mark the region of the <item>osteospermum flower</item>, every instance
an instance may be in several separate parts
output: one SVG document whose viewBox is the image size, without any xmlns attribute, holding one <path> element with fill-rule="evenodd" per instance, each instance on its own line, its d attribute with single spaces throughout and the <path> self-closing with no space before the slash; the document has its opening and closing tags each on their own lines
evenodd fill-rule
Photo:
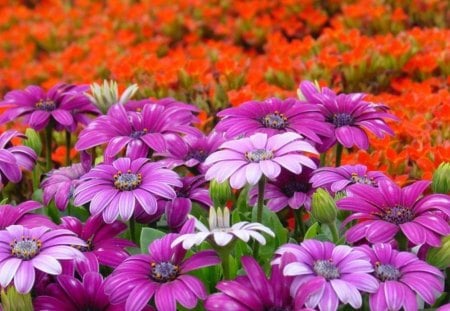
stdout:
<svg viewBox="0 0 450 311">
<path fill-rule="evenodd" d="M 214 251 L 208 250 L 198 252 L 185 260 L 186 251 L 179 246 L 170 248 L 178 234 L 168 234 L 162 238 L 156 240 L 148 246 L 149 254 L 134 255 L 130 257 L 117 267 L 106 282 L 105 291 L 109 296 L 112 303 L 125 303 L 125 311 L 141 311 L 153 297 L 157 310 L 166 311 L 175 311 L 177 303 L 186 308 L 190 309 L 195 307 L 199 299 L 204 299 L 208 296 L 205 287 L 199 279 L 186 273 L 197 269 L 218 264 L 220 261 Z"/>
<path fill-rule="evenodd" d="M 335 193 L 344 190 L 348 187 L 355 184 L 364 184 L 377 187 L 378 181 L 387 179 L 389 178 L 379 171 L 368 171 L 366 166 L 357 164 L 359 165 L 344 165 L 336 168 L 334 167 L 325 167 L 315 170 L 310 180 L 314 188 L 324 187 Z"/>
<path fill-rule="evenodd" d="M 267 227 L 259 223 L 250 223 L 245 221 L 230 225 L 230 214 L 229 210 L 226 206 L 223 211 L 218 207 L 216 212 L 215 207 L 210 207 L 209 214 L 209 228 L 196 219 L 195 220 L 195 226 L 199 233 L 190 233 L 184 234 L 174 240 L 172 247 L 182 243 L 183 249 L 189 249 L 196 245 L 200 245 L 203 241 L 207 240 L 217 246 L 222 247 L 227 245 L 236 239 L 239 239 L 247 243 L 252 237 L 259 243 L 264 245 L 266 241 L 264 237 L 260 232 L 263 232 L 273 237 L 276 235 Z"/>
<path fill-rule="evenodd" d="M 32 228 L 42 226 L 44 226 L 52 228 L 56 228 L 56 226 L 48 217 L 35 213 L 31 212 L 42 207 L 42 204 L 38 202 L 30 200 L 19 204 L 17 206 L 13 206 L 8 204 L 0 205 L 0 230 L 3 230 L 12 225 L 21 225 L 27 228 Z"/>
<path fill-rule="evenodd" d="M 385 118 L 389 119 L 398 120 L 395 116 L 386 112 L 387 106 L 379 105 L 364 101 L 365 94 L 361 93 L 343 94 L 338 95 L 330 89 L 325 87 L 319 91 L 314 84 L 308 81 L 305 81 L 300 84 L 301 93 L 308 103 L 317 104 L 325 118 L 325 120 L 334 133 L 330 138 L 324 139 L 323 145 L 319 150 L 326 150 L 337 142 L 348 148 L 355 146 L 361 149 L 368 149 L 369 145 L 368 137 L 364 130 L 368 130 L 378 137 L 382 138 L 385 134 L 394 135 L 394 133 L 384 120 Z"/>
<path fill-rule="evenodd" d="M 360 308 L 362 304 L 361 291 L 365 292 L 374 293 L 378 288 L 378 281 L 370 274 L 373 270 L 372 266 L 366 254 L 360 251 L 353 249 L 349 246 L 341 245 L 336 246 L 329 242 L 323 242 L 311 239 L 303 242 L 299 245 L 293 244 L 287 244 L 279 248 L 275 253 L 282 256 L 287 253 L 294 255 L 296 259 L 294 262 L 289 263 L 283 267 L 283 275 L 294 277 L 290 290 L 292 295 L 298 300 L 305 301 L 305 306 L 311 308 L 318 308 L 322 310 L 332 311 L 337 309 L 340 303 L 346 304 L 348 303 L 354 308 Z M 272 264 L 281 264 L 282 260 L 279 256 Z"/>
<path fill-rule="evenodd" d="M 83 176 L 80 183 L 75 190 L 74 195 L 74 204 L 79 206 L 90 202 L 90 210 L 93 215 L 102 214 L 106 223 L 111 223 L 117 219 L 119 215 L 124 220 L 129 220 L 133 214 L 137 203 L 150 215 L 156 213 L 157 209 L 157 196 L 168 199 L 172 199 L 176 197 L 176 193 L 172 187 L 175 186 L 181 187 L 182 185 L 177 174 L 167 169 L 163 168 L 161 164 L 153 162 L 146 158 L 140 158 L 133 160 L 129 158 L 120 158 L 109 164 L 100 164 L 91 169 L 88 173 Z"/>
<path fill-rule="evenodd" d="M 98 271 L 100 264 L 114 268 L 126 259 L 129 255 L 125 248 L 136 246 L 130 241 L 117 237 L 127 229 L 127 225 L 119 221 L 116 221 L 110 224 L 106 224 L 100 215 L 96 215 L 88 218 L 84 224 L 77 218 L 69 216 L 61 217 L 61 227 L 71 231 L 85 242 L 86 246 L 77 247 L 84 255 L 83 260 L 76 260 L 68 264 L 82 275 L 90 271 Z"/>
<path fill-rule="evenodd" d="M 403 306 L 403 310 L 408 311 L 418 310 L 417 295 L 431 306 L 444 290 L 444 276 L 441 271 L 425 262 L 418 259 L 416 255 L 408 252 L 400 252 L 392 248 L 391 244 L 376 244 L 371 247 L 365 245 L 358 248 L 369 256 L 374 269 L 373 275 L 377 278 L 380 284 L 378 290 L 374 293 L 370 294 L 369 301 L 371 310 L 400 310 Z"/>
<path fill-rule="evenodd" d="M 21 169 L 25 169 L 30 171 L 34 168 L 37 158 L 37 156 L 34 150 L 25 146 L 12 146 L 11 140 L 17 137 L 22 138 L 26 138 L 26 136 L 14 130 L 9 130 L 0 134 L 0 190 L 10 181 L 17 184 L 22 178 L 22 173 Z"/>
<path fill-rule="evenodd" d="M 337 206 L 341 209 L 355 212 L 345 220 L 343 225 L 357 218 L 359 221 L 345 233 L 347 241 L 352 243 L 365 239 L 371 243 L 383 243 L 391 241 L 400 230 L 410 242 L 415 245 L 427 244 L 431 246 L 439 246 L 441 242 L 441 237 L 450 234 L 450 229 L 447 222 L 440 213 L 450 214 L 450 197 L 442 194 L 435 194 L 422 197 L 422 194 L 431 182 L 427 181 L 419 181 L 402 189 L 391 181 L 387 180 L 378 181 L 378 188 L 365 185 L 354 185 L 348 190 L 352 195 L 337 201 Z"/>
<path fill-rule="evenodd" d="M 218 132 L 224 132 L 227 138 L 235 138 L 239 136 L 246 136 L 258 133 L 265 133 L 269 136 L 286 132 L 294 132 L 300 134 L 317 143 L 321 142 L 319 135 L 328 136 L 332 134 L 328 126 L 324 123 L 324 119 L 318 107 L 314 105 L 303 103 L 293 98 L 283 100 L 275 98 L 271 98 L 261 102 L 255 101 L 251 101 L 244 103 L 238 107 L 229 108 L 223 110 L 217 114 L 222 119 L 215 128 Z"/>
<path fill-rule="evenodd" d="M 57 84 L 46 93 L 41 87 L 32 85 L 23 90 L 15 90 L 7 93 L 0 106 L 5 106 L 9 109 L 0 117 L 0 123 L 8 122 L 20 117 L 24 117 L 24 122 L 37 131 L 40 131 L 48 125 L 50 121 L 54 122 L 54 126 L 56 130 L 66 129 L 70 131 L 74 131 L 79 123 L 87 124 L 90 120 L 86 115 L 97 115 L 99 111 L 89 100 L 83 93 L 87 88 L 87 86 L 79 86 L 68 84 Z"/>
<path fill-rule="evenodd" d="M 316 165 L 313 160 L 301 153 L 306 152 L 317 154 L 316 149 L 309 143 L 301 139 L 301 136 L 295 133 L 290 132 L 269 137 L 263 133 L 258 133 L 249 137 L 225 142 L 221 145 L 220 150 L 213 153 L 205 160 L 205 165 L 211 165 L 205 176 L 206 180 L 216 179 L 220 184 L 230 177 L 230 183 L 232 187 L 238 189 L 243 187 L 247 182 L 251 185 L 255 185 L 263 175 L 270 179 L 276 179 L 281 171 L 281 166 L 296 174 L 301 174 L 303 165 L 315 169 Z"/>
<path fill-rule="evenodd" d="M 84 256 L 81 253 L 70 245 L 87 246 L 82 240 L 74 236 L 72 232 L 62 229 L 53 230 L 47 227 L 37 227 L 28 229 L 20 225 L 13 225 L 8 227 L 4 230 L 0 231 L 0 285 L 4 287 L 8 286 L 14 278 L 14 285 L 18 292 L 24 294 L 30 292 L 35 282 L 35 269 L 39 270 L 52 275 L 58 275 L 63 271 L 59 260 L 64 260 L 73 259 Z"/>
</svg>

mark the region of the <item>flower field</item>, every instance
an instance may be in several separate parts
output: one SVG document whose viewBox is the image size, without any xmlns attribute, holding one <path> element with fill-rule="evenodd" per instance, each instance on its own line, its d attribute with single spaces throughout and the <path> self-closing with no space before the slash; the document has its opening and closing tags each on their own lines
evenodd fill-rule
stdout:
<svg viewBox="0 0 450 311">
<path fill-rule="evenodd" d="M 140 1 L 44 0 L 0 1 L 0 310 L 231 310 L 450 310 L 450 7 L 446 1 L 424 0 L 300 0 L 214 0 Z"/>
</svg>

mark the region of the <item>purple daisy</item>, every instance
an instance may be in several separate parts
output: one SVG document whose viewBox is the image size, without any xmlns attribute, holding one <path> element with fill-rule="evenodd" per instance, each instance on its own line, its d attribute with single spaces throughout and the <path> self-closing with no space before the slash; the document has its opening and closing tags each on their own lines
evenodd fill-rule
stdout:
<svg viewBox="0 0 450 311">
<path fill-rule="evenodd" d="M 195 307 L 199 299 L 204 300 L 208 295 L 202 282 L 197 278 L 186 273 L 197 269 L 218 264 L 220 261 L 214 251 L 208 250 L 198 252 L 187 259 L 184 259 L 187 251 L 183 249 L 181 245 L 171 248 L 172 243 L 178 235 L 172 233 L 154 241 L 148 247 L 149 254 L 134 255 L 130 257 L 117 267 L 106 282 L 105 291 L 110 297 L 112 303 L 125 303 L 125 311 L 137 311 L 142 310 L 153 296 L 157 310 L 166 311 L 175 311 L 177 302 L 184 307 L 190 309 Z"/>
<path fill-rule="evenodd" d="M 16 205 L 18 206 L 13 206 L 8 204 L 4 205 L 0 205 L 0 230 L 3 230 L 12 225 L 21 225 L 27 228 L 32 228 L 36 227 L 45 226 L 51 228 L 56 228 L 57 226 L 46 216 L 31 212 L 42 207 L 41 203 L 34 201 L 27 201 Z"/>
<path fill-rule="evenodd" d="M 235 138 L 241 136 L 246 136 L 257 133 L 265 133 L 270 136 L 286 132 L 293 132 L 304 135 L 307 138 L 317 143 L 321 143 L 321 139 L 318 135 L 325 136 L 330 136 L 332 133 L 324 121 L 324 117 L 321 115 L 320 110 L 316 105 L 307 104 L 293 98 L 283 100 L 276 98 L 270 98 L 262 102 L 256 101 L 249 101 L 244 103 L 238 107 L 230 108 L 223 110 L 217 114 L 222 119 L 215 128 L 218 132 L 224 132 L 227 138 Z"/>
<path fill-rule="evenodd" d="M 283 169 L 280 174 L 275 180 L 271 180 L 266 184 L 264 194 L 264 199 L 267 200 L 267 207 L 272 211 L 277 212 L 287 207 L 294 209 L 298 209 L 305 205 L 306 210 L 311 210 L 311 198 L 315 190 L 309 180 L 313 170 L 305 166 L 300 174 L 295 174 Z M 253 187 L 250 191 L 249 203 L 252 205 L 256 204 L 258 196 L 258 191 L 257 187 Z"/>
<path fill-rule="evenodd" d="M 132 216 L 136 206 L 138 204 L 150 215 L 156 213 L 157 209 L 157 196 L 168 199 L 175 199 L 176 193 L 172 187 L 177 186 L 181 188 L 182 184 L 176 173 L 164 168 L 160 163 L 152 162 L 146 158 L 140 158 L 133 160 L 129 158 L 120 158 L 109 164 L 100 164 L 91 169 L 88 173 L 83 176 L 80 183 L 75 190 L 74 195 L 74 205 L 79 206 L 90 202 L 90 212 L 94 215 L 102 214 L 106 223 L 113 223 L 119 216 L 124 220 L 129 220 Z"/>
<path fill-rule="evenodd" d="M 14 130 L 9 130 L 0 134 L 0 190 L 10 181 L 17 184 L 22 178 L 22 173 L 21 169 L 23 168 L 27 170 L 32 171 L 35 165 L 37 158 L 37 156 L 34 150 L 25 146 L 12 146 L 11 140 L 18 137 L 21 138 L 26 138 L 26 136 Z"/>
<path fill-rule="evenodd" d="M 0 231 L 0 285 L 4 287 L 8 286 L 14 278 L 14 285 L 19 293 L 25 294 L 30 292 L 35 282 L 35 269 L 39 270 L 52 275 L 56 275 L 61 274 L 62 270 L 61 264 L 58 260 L 74 259 L 83 256 L 81 252 L 72 247 L 73 245 L 86 246 L 84 242 L 68 230 L 60 229 L 53 230 L 47 227 L 37 227 L 28 229 L 20 225 L 13 225 L 8 227 L 4 230 Z"/>
<path fill-rule="evenodd" d="M 221 183 L 230 178 L 230 185 L 234 188 L 239 189 L 243 187 L 247 182 L 251 185 L 255 185 L 263 175 L 269 179 L 273 179 L 277 178 L 281 171 L 282 167 L 296 174 L 302 173 L 302 165 L 315 169 L 316 165 L 314 161 L 302 153 L 306 152 L 317 154 L 316 149 L 309 143 L 301 139 L 301 135 L 291 132 L 287 133 L 279 134 L 269 137 L 264 133 L 258 133 L 249 137 L 225 142 L 221 145 L 220 150 L 213 153 L 205 160 L 205 165 L 211 165 L 204 177 L 208 180 L 215 179 Z"/>
<path fill-rule="evenodd" d="M 378 181 L 389 179 L 386 175 L 378 171 L 368 171 L 366 166 L 357 164 L 359 165 L 344 165 L 336 168 L 334 167 L 323 167 L 315 170 L 310 180 L 314 188 L 323 187 L 335 193 L 346 189 L 346 188 L 355 184 L 364 184 L 377 187 Z"/>
<path fill-rule="evenodd" d="M 283 271 L 284 276 L 294 276 L 290 290 L 293 297 L 298 301 L 305 301 L 306 307 L 313 308 L 317 307 L 321 310 L 337 310 L 340 302 L 344 304 L 348 303 L 354 308 L 360 308 L 362 305 L 362 299 L 360 291 L 372 293 L 376 292 L 378 288 L 378 282 L 370 273 L 374 270 L 366 254 L 362 252 L 345 245 L 335 245 L 330 242 L 323 242 L 311 239 L 303 242 L 299 245 L 293 244 L 287 244 L 279 248 L 275 253 L 282 256 L 288 252 L 295 256 L 296 260 L 284 266 Z M 282 259 L 279 256 L 272 264 L 281 264 Z"/>
<path fill-rule="evenodd" d="M 210 295 L 205 302 L 205 309 L 208 311 L 253 311 L 276 310 L 294 310 L 294 302 L 290 295 L 289 290 L 292 279 L 283 275 L 279 265 L 273 265 L 271 269 L 271 275 L 268 279 L 263 270 L 254 258 L 245 255 L 241 260 L 246 276 L 238 276 L 235 280 L 229 281 L 222 281 L 215 287 L 222 292 Z"/>
<path fill-rule="evenodd" d="M 84 94 L 88 87 L 68 84 L 57 84 L 46 93 L 41 87 L 32 85 L 23 90 L 16 90 L 9 92 L 5 95 L 4 101 L 0 102 L 0 107 L 5 106 L 9 108 L 0 118 L 0 123 L 8 122 L 20 117 L 24 117 L 24 122 L 37 131 L 41 130 L 47 126 L 52 119 L 54 126 L 57 131 L 66 129 L 72 132 L 76 129 L 78 123 L 88 124 L 90 120 L 87 115 L 96 115 L 100 113 L 98 109 L 94 106 Z"/>
<path fill-rule="evenodd" d="M 163 152 L 166 151 L 166 136 L 170 134 L 183 134 L 200 135 L 199 130 L 193 127 L 183 118 L 177 117 L 178 110 L 174 107 L 166 107 L 162 105 L 154 104 L 146 104 L 140 112 L 135 112 L 127 111 L 123 105 L 114 105 L 108 110 L 108 114 L 99 117 L 88 125 L 80 134 L 77 142 L 75 146 L 76 150 L 86 150 L 93 147 L 107 143 L 104 155 L 107 160 L 113 158 L 126 147 L 126 156 L 132 158 L 147 157 L 149 151 Z"/>
<path fill-rule="evenodd" d="M 325 87 L 319 91 L 314 84 L 309 81 L 303 81 L 300 85 L 301 92 L 307 103 L 317 104 L 327 123 L 334 133 L 331 137 L 324 140 L 323 145 L 319 150 L 326 150 L 337 142 L 348 148 L 355 146 L 361 149 L 368 149 L 369 145 L 368 137 L 364 130 L 365 129 L 373 133 L 381 139 L 385 134 L 394 135 L 394 133 L 384 120 L 385 118 L 389 119 L 398 120 L 395 116 L 386 112 L 387 107 L 383 105 L 379 105 L 364 101 L 365 94 L 361 93 L 341 94 L 338 95 L 330 89 Z"/>
<path fill-rule="evenodd" d="M 99 264 L 114 268 L 126 259 L 129 255 L 125 248 L 136 246 L 132 242 L 122 238 L 116 237 L 128 229 L 124 223 L 117 221 L 110 224 L 106 224 L 100 215 L 89 217 L 84 224 L 78 219 L 74 217 L 68 216 L 61 218 L 61 227 L 74 233 L 86 243 L 86 246 L 77 247 L 83 254 L 85 258 L 82 260 L 77 260 L 70 264 L 81 276 L 90 271 L 98 271 Z"/>
<path fill-rule="evenodd" d="M 357 224 L 346 231 L 345 235 L 348 242 L 353 243 L 365 239 L 371 243 L 386 243 L 392 240 L 400 230 L 413 245 L 427 244 L 431 246 L 439 246 L 441 242 L 441 237 L 450 234 L 449 224 L 443 218 L 441 212 L 450 215 L 450 196 L 439 194 L 435 194 L 421 197 L 423 193 L 432 182 L 426 181 L 418 181 L 402 189 L 393 182 L 388 180 L 380 180 L 377 188 L 366 185 L 354 185 L 348 191 L 351 195 L 336 202 L 339 209 L 355 212 L 343 222 L 343 226 L 353 220 L 360 220 Z"/>
<path fill-rule="evenodd" d="M 417 295 L 431 306 L 444 290 L 444 276 L 441 271 L 425 262 L 418 259 L 416 255 L 408 252 L 400 252 L 394 249 L 388 244 L 376 244 L 371 247 L 364 245 L 358 248 L 369 256 L 374 269 L 373 275 L 377 278 L 380 284 L 378 290 L 370 295 L 369 302 L 371 310 L 392 310 L 396 311 L 402 308 L 406 311 L 411 311 L 418 310 Z"/>
</svg>

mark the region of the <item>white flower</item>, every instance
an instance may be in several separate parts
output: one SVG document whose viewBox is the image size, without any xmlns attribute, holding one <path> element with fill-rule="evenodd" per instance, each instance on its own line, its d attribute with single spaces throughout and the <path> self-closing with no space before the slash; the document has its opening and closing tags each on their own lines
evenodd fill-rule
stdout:
<svg viewBox="0 0 450 311">
<path fill-rule="evenodd" d="M 96 83 L 93 83 L 90 87 L 92 95 L 87 93 L 86 95 L 94 105 L 95 105 L 105 114 L 109 108 L 109 107 L 117 103 L 123 105 L 134 96 L 138 89 L 137 84 L 133 84 L 126 89 L 119 98 L 119 95 L 117 82 L 113 81 L 109 81 L 104 80 L 103 86 Z"/>
<path fill-rule="evenodd" d="M 195 245 L 200 245 L 204 240 L 208 239 L 217 245 L 221 247 L 225 246 L 235 239 L 238 238 L 247 243 L 252 237 L 262 245 L 266 243 L 264 236 L 259 232 L 263 232 L 273 237 L 276 236 L 271 229 L 259 223 L 250 223 L 246 221 L 240 222 L 230 226 L 230 211 L 226 206 L 222 211 L 219 207 L 216 212 L 215 208 L 210 207 L 209 222 L 209 229 L 202 223 L 195 218 L 195 227 L 199 232 L 195 233 L 185 234 L 175 239 L 171 245 L 172 248 L 181 243 L 183 248 L 187 250 L 191 248 Z"/>
</svg>

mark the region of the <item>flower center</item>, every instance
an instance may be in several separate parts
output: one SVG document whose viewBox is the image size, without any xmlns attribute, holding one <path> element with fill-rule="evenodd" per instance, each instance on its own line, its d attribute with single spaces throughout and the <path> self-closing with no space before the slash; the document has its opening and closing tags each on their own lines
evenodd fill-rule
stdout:
<svg viewBox="0 0 450 311">
<path fill-rule="evenodd" d="M 139 138 L 144 135 L 147 134 L 148 131 L 145 127 L 143 130 L 139 131 L 135 131 L 130 134 L 131 139 L 132 138 L 136 138 L 135 139 Z"/>
<path fill-rule="evenodd" d="M 72 247 L 74 247 L 82 252 L 89 252 L 93 250 L 94 248 L 93 243 L 92 245 L 93 236 L 86 241 L 87 246 L 79 246 L 77 245 Z"/>
<path fill-rule="evenodd" d="M 387 264 L 381 264 L 380 262 L 376 262 L 375 265 L 375 275 L 378 279 L 382 281 L 391 280 L 397 280 L 400 276 L 401 274 L 399 270 L 395 267 L 391 265 Z"/>
<path fill-rule="evenodd" d="M 351 177 L 351 181 L 354 185 L 356 183 L 360 184 L 364 184 L 376 187 L 377 185 L 373 178 L 368 178 L 367 175 L 361 176 L 360 176 L 356 173 L 352 173 Z"/>
<path fill-rule="evenodd" d="M 188 188 L 178 188 L 180 189 L 175 189 L 175 190 L 177 197 L 184 198 L 189 198 L 190 196 L 190 189 Z"/>
<path fill-rule="evenodd" d="M 284 114 L 278 112 L 278 111 L 274 111 L 276 112 L 268 114 L 266 116 L 261 119 L 261 123 L 267 128 L 282 129 L 286 127 L 287 125 L 287 119 L 284 115 Z"/>
<path fill-rule="evenodd" d="M 309 183 L 302 182 L 298 181 L 294 181 L 285 185 L 282 189 L 284 193 L 287 197 L 291 197 L 293 196 L 295 192 L 300 192 L 304 193 L 308 192 L 310 187 Z"/>
<path fill-rule="evenodd" d="M 41 246 L 42 245 L 40 240 L 37 240 L 33 238 L 25 237 L 21 237 L 23 238 L 19 241 L 15 240 L 11 243 L 10 242 L 11 250 L 11 254 L 19 258 L 23 259 L 28 260 L 32 258 L 37 254 L 39 253 Z"/>
<path fill-rule="evenodd" d="M 384 220 L 397 225 L 409 222 L 414 218 L 414 214 L 413 213 L 410 209 L 399 206 L 395 206 L 395 207 L 387 209 L 384 214 L 381 218 Z"/>
<path fill-rule="evenodd" d="M 35 105 L 36 108 L 40 110 L 47 111 L 52 111 L 56 109 L 56 105 L 54 101 L 48 99 L 44 100 L 40 99 Z"/>
<path fill-rule="evenodd" d="M 142 176 L 140 173 L 136 174 L 135 173 L 131 173 L 131 170 L 128 170 L 127 173 L 123 173 L 119 171 L 113 176 L 114 178 L 114 184 L 116 188 L 123 191 L 127 191 L 132 190 L 136 188 L 141 184 L 142 180 Z"/>
<path fill-rule="evenodd" d="M 337 268 L 332 262 L 331 260 L 317 260 L 314 264 L 313 270 L 319 275 L 322 276 L 328 280 L 333 279 L 339 278 L 340 274 L 338 269 Z"/>
<path fill-rule="evenodd" d="M 274 307 L 271 307 L 265 310 L 268 311 L 290 311 L 293 309 L 289 306 L 283 307 L 276 306 L 272 306 Z"/>
<path fill-rule="evenodd" d="M 175 279 L 177 276 L 179 272 L 179 266 L 173 264 L 169 262 L 153 263 L 155 262 L 151 263 L 151 275 L 152 279 L 156 281 L 161 283 L 170 281 Z"/>
<path fill-rule="evenodd" d="M 259 162 L 263 160 L 269 160 L 273 158 L 273 153 L 274 152 L 263 149 L 258 149 L 253 151 L 247 152 L 245 154 L 246 159 L 250 161 L 251 162 Z"/>
<path fill-rule="evenodd" d="M 353 118 L 350 114 L 344 113 L 337 113 L 339 114 L 335 114 L 330 118 L 327 120 L 332 123 L 337 127 L 340 127 L 352 124 L 353 122 Z"/>
<path fill-rule="evenodd" d="M 188 151 L 190 152 L 186 155 L 185 160 L 194 159 L 200 162 L 204 162 L 208 155 L 205 151 L 200 149 L 201 150 L 196 150 Z"/>
</svg>

